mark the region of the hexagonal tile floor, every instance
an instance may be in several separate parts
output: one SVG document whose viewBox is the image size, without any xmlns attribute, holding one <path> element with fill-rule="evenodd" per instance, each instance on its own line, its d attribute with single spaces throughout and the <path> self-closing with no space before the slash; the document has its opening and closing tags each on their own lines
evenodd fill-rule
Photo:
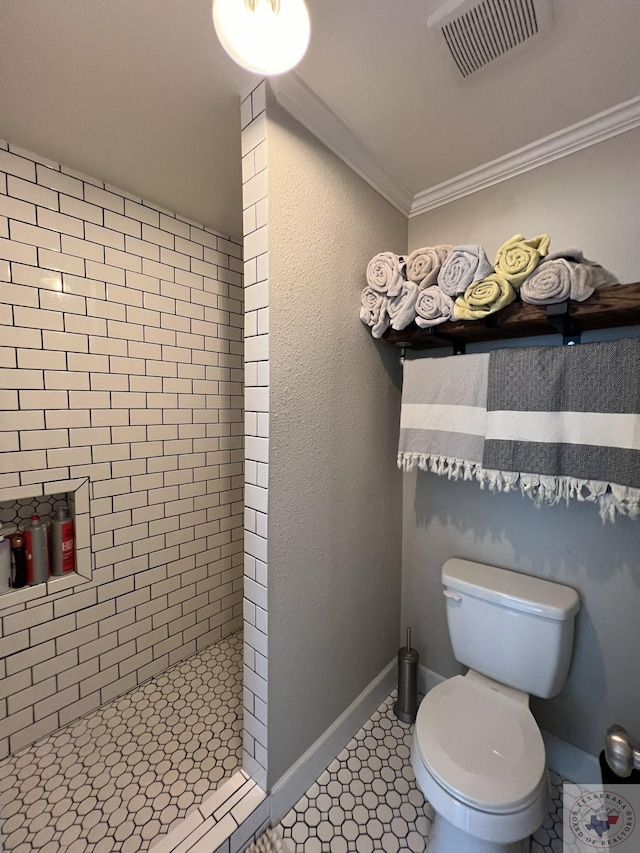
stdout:
<svg viewBox="0 0 640 853">
<path fill-rule="evenodd" d="M 431 807 L 417 787 L 410 760 L 412 726 L 400 722 L 392 712 L 396 694 L 391 694 L 282 821 L 279 827 L 287 847 L 297 853 L 420 853 L 424 851 L 433 813 Z M 531 847 L 531 853 L 561 853 L 562 801 L 561 777 L 551 771 L 553 801 L 551 812 L 535 835 Z"/>
<path fill-rule="evenodd" d="M 167 832 L 201 803 L 204 796 L 241 766 L 242 722 L 242 640 L 240 634 L 227 638 L 175 666 L 135 689 L 0 762 L 0 815 L 4 850 L 14 853 L 120 853 L 136 853 L 147 850 L 154 837 Z"/>
</svg>

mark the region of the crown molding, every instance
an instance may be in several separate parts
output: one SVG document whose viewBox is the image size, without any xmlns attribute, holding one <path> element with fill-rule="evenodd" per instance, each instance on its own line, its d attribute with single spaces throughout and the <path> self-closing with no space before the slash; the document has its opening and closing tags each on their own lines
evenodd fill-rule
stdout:
<svg viewBox="0 0 640 853">
<path fill-rule="evenodd" d="M 412 209 L 413 194 L 390 176 L 367 147 L 322 100 L 294 72 L 280 77 L 269 78 L 269 86 L 278 103 L 308 130 L 397 209 L 408 217 Z"/>
<path fill-rule="evenodd" d="M 441 206 L 526 172 L 640 126 L 640 97 L 636 97 L 492 161 L 425 190 L 414 197 L 409 216 L 412 217 Z"/>
<path fill-rule="evenodd" d="M 413 196 L 410 191 L 392 178 L 367 147 L 328 106 L 325 102 L 293 72 L 281 77 L 269 78 L 269 85 L 278 103 L 395 207 L 410 218 L 489 187 L 640 126 L 640 95 L 483 165 L 427 189 Z"/>
</svg>

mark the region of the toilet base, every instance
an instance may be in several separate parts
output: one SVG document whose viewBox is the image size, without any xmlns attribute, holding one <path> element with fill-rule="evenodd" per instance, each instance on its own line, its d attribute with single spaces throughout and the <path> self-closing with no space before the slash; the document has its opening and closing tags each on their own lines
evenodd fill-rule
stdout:
<svg viewBox="0 0 640 853">
<path fill-rule="evenodd" d="M 482 839 L 472 836 L 451 824 L 436 812 L 427 839 L 426 853 L 475 853 L 530 853 L 530 837 L 511 843 L 503 844 Z"/>
</svg>

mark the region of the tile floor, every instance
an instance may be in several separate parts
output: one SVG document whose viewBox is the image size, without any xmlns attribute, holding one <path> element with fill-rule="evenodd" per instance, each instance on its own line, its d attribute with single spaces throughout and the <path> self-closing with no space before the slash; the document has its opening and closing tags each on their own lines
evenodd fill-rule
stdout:
<svg viewBox="0 0 640 853">
<path fill-rule="evenodd" d="M 300 853 L 422 853 L 431 823 L 431 808 L 417 787 L 410 763 L 411 726 L 401 723 L 392 712 L 395 694 L 391 694 L 344 749 L 280 823 L 279 827 L 288 850 Z M 561 853 L 562 799 L 561 777 L 551 771 L 552 793 L 552 808 L 542 827 L 535 833 L 530 853 Z"/>
<path fill-rule="evenodd" d="M 147 850 L 153 839 L 165 833 L 198 807 L 204 797 L 241 766 L 242 722 L 242 637 L 237 633 L 175 666 L 121 697 L 0 762 L 0 812 L 4 850 L 13 853 L 136 853 Z"/>
</svg>

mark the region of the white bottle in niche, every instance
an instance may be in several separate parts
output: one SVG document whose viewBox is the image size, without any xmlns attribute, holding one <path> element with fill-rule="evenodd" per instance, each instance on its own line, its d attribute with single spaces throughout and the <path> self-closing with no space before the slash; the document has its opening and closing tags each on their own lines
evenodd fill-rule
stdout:
<svg viewBox="0 0 640 853">
<path fill-rule="evenodd" d="M 51 521 L 51 571 L 53 576 L 60 576 L 75 571 L 75 555 L 74 524 L 67 506 L 63 505 L 57 509 L 55 518 Z"/>
<path fill-rule="evenodd" d="M 11 545 L 9 539 L 5 537 L 0 530 L 0 593 L 6 592 L 10 589 L 11 571 Z"/>
</svg>

